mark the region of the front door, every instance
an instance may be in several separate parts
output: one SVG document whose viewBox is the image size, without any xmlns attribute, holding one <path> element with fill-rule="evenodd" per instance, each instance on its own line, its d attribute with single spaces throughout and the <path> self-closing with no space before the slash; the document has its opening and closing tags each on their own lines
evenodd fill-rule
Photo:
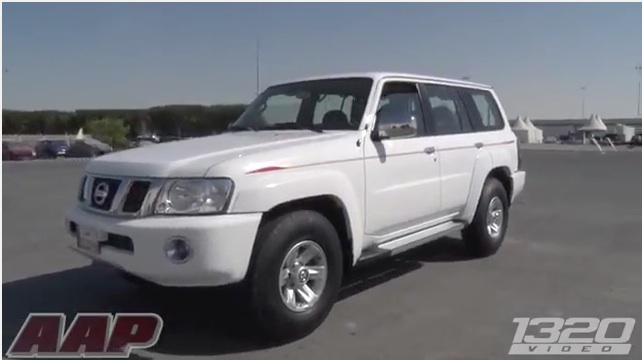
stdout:
<svg viewBox="0 0 642 360">
<path fill-rule="evenodd" d="M 435 138 L 427 136 L 418 84 L 412 82 L 387 80 L 383 85 L 378 108 L 375 128 L 383 136 L 379 139 L 366 138 L 364 151 L 365 155 L 366 208 L 365 231 L 366 235 L 372 238 L 377 244 L 422 228 L 437 217 L 441 207 L 440 165 Z"/>
</svg>

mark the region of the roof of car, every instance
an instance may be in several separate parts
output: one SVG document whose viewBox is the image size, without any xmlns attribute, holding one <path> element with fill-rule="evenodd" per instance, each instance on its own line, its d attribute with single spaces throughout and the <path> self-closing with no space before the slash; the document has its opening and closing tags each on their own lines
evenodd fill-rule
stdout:
<svg viewBox="0 0 642 360">
<path fill-rule="evenodd" d="M 377 81 L 381 79 L 390 77 L 401 78 L 416 79 L 426 81 L 434 81 L 448 83 L 455 85 L 474 87 L 478 88 L 491 89 L 491 86 L 484 84 L 462 80 L 426 75 L 398 72 L 387 72 L 382 71 L 378 72 L 364 72 L 342 73 L 312 76 L 304 78 L 300 78 L 288 81 L 281 82 L 282 84 L 296 82 L 327 79 L 350 78 L 358 77 L 363 78 L 371 78 Z"/>
</svg>

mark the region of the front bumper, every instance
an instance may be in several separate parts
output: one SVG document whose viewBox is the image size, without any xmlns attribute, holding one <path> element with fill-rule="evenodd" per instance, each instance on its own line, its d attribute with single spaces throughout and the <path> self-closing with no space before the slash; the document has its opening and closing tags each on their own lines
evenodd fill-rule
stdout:
<svg viewBox="0 0 642 360">
<path fill-rule="evenodd" d="M 526 171 L 517 171 L 515 172 L 514 172 L 512 176 L 513 188 L 511 202 L 512 204 L 518 195 L 519 196 L 523 190 L 525 186 Z"/>
<path fill-rule="evenodd" d="M 71 248 L 91 259 L 116 267 L 151 282 L 164 286 L 190 287 L 203 286 L 218 286 L 236 283 L 243 280 L 248 269 L 254 242 L 261 218 L 261 213 L 206 216 L 161 216 L 131 219 L 115 218 L 91 213 L 77 206 L 68 211 L 66 222 L 67 230 L 74 238 Z M 178 237 L 187 240 L 193 252 L 188 261 L 178 264 L 171 262 L 165 255 L 164 247 L 169 240 Z M 94 230 L 102 235 L 98 253 L 77 247 L 77 236 L 79 225 Z"/>
</svg>

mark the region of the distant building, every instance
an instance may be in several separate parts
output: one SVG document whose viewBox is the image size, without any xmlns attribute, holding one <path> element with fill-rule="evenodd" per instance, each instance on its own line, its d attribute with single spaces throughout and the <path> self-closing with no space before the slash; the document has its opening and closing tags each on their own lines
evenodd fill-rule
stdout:
<svg viewBox="0 0 642 360">
<path fill-rule="evenodd" d="M 532 119 L 531 122 L 536 126 L 543 131 L 544 138 L 552 136 L 558 137 L 561 135 L 566 135 L 570 133 L 579 133 L 579 129 L 587 124 L 588 119 Z M 625 130 L 629 127 L 632 127 L 635 134 L 642 134 L 642 118 L 608 118 L 606 119 L 601 119 L 607 128 L 607 133 L 618 134 L 618 131 L 625 131 L 629 132 L 632 130 Z M 618 126 L 618 124 L 624 126 L 624 128 Z"/>
</svg>

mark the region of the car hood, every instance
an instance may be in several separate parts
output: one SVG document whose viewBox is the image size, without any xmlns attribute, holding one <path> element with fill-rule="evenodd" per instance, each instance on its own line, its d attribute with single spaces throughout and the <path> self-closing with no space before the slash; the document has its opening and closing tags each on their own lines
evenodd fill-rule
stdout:
<svg viewBox="0 0 642 360">
<path fill-rule="evenodd" d="M 31 147 L 25 146 L 14 146 L 9 149 L 9 151 L 13 153 L 22 155 L 27 154 L 31 154 L 33 153 L 33 149 Z"/>
<path fill-rule="evenodd" d="M 251 132 L 234 132 L 187 140 L 177 141 L 130 149 L 108 154 L 92 160 L 85 169 L 89 173 L 103 175 L 141 177 L 197 177 L 204 176 L 209 168 L 227 160 L 244 156 L 252 153 L 300 144 L 307 144 L 311 141 L 341 135 L 336 133 L 317 133 L 306 131 L 267 131 Z"/>
</svg>

